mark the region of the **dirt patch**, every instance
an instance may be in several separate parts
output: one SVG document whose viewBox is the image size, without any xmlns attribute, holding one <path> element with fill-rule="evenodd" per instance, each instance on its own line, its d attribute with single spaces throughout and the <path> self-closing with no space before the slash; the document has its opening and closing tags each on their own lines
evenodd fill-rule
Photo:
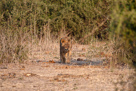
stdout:
<svg viewBox="0 0 136 91">
<path fill-rule="evenodd" d="M 131 81 L 129 79 L 130 75 L 134 72 L 134 70 L 129 68 L 126 66 L 118 68 L 114 67 L 110 64 L 110 60 L 111 56 L 105 56 L 105 54 L 108 54 L 112 51 L 108 51 L 107 52 L 105 48 L 109 49 L 110 50 L 110 47 L 106 47 L 105 43 L 102 45 L 98 44 L 87 46 L 89 45 L 77 45 L 73 46 L 72 52 L 72 59 L 70 64 L 66 64 L 60 63 L 59 50 L 59 45 L 51 51 L 38 51 L 38 49 L 35 49 L 34 51 L 31 59 L 24 62 L 24 64 L 14 63 L 4 64 L 0 65 L 0 91 L 115 91 L 116 89 L 120 90 L 124 89 L 127 91 L 131 91 L 130 86 Z M 123 82 L 123 84 L 119 83 Z"/>
<path fill-rule="evenodd" d="M 128 69 L 116 69 L 110 70 L 112 69 L 103 68 L 95 66 L 88 65 L 84 66 L 78 65 L 72 65 L 56 63 L 49 63 L 51 64 L 46 63 L 38 62 L 40 63 L 24 64 L 17 64 L 19 65 L 13 64 L 8 64 L 6 69 L 0 69 L 0 91 L 17 91 L 15 90 L 22 91 L 33 91 L 37 90 L 42 91 L 62 91 L 62 90 L 66 91 L 70 91 L 74 90 L 79 91 L 91 91 L 89 90 L 97 91 L 95 90 L 101 91 L 99 90 L 103 91 L 107 90 L 110 91 L 114 91 L 116 88 L 115 84 L 120 78 L 120 76 L 122 76 L 122 80 L 126 82 L 129 76 L 133 71 L 134 70 Z M 130 88 L 129 87 L 126 83 L 125 87 L 123 86 L 126 90 Z M 22 70 L 19 68 L 23 66 L 22 65 L 26 68 L 23 70 Z M 121 86 L 120 89 L 122 88 Z"/>
</svg>

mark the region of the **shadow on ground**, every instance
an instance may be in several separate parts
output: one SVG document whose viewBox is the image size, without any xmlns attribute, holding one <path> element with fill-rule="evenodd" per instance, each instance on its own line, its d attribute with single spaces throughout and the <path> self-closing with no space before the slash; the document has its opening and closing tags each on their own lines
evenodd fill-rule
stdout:
<svg viewBox="0 0 136 91">
<path fill-rule="evenodd" d="M 102 60 L 98 59 L 87 60 L 85 59 L 86 60 L 77 61 L 76 59 L 72 59 L 70 64 L 65 63 L 61 63 L 59 60 L 52 60 L 48 61 L 42 60 L 36 60 L 36 62 L 43 62 L 52 63 L 66 65 L 80 65 L 78 66 L 83 65 L 95 65 L 93 66 L 97 65 L 95 66 L 100 65 L 104 64 L 103 63 L 103 60 L 101 59 Z"/>
</svg>

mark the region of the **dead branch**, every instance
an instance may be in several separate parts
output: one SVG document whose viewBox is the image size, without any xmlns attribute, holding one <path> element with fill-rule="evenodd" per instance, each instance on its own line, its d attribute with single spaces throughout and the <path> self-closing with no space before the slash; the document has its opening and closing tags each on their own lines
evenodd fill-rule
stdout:
<svg viewBox="0 0 136 91">
<path fill-rule="evenodd" d="M 90 36 L 95 33 L 95 31 L 99 29 L 99 28 L 105 24 L 105 22 L 110 18 L 107 17 L 102 23 L 97 26 L 99 27 L 94 28 L 91 33 L 90 33 L 86 35 L 78 41 L 83 42 L 85 38 L 89 37 Z"/>
</svg>

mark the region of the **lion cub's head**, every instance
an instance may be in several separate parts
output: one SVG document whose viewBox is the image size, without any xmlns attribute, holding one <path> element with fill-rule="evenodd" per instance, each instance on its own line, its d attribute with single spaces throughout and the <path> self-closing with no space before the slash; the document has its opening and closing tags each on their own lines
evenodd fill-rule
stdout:
<svg viewBox="0 0 136 91">
<path fill-rule="evenodd" d="M 64 48 L 66 52 L 71 50 L 71 46 L 72 48 L 71 44 L 71 40 L 68 38 L 62 38 L 61 41 L 61 47 L 63 47 Z"/>
</svg>

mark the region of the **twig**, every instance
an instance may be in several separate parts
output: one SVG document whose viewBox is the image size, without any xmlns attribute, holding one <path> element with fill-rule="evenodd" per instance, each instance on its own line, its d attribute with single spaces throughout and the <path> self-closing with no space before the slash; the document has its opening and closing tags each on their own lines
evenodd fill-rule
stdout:
<svg viewBox="0 0 136 91">
<path fill-rule="evenodd" d="M 100 27 L 104 25 L 104 24 L 109 18 L 108 17 L 99 25 L 97 26 L 99 27 L 94 28 L 91 33 L 90 33 L 86 35 L 78 41 L 83 42 L 85 38 L 88 38 L 86 37 L 90 36 L 95 33 L 96 30 L 100 28 Z"/>
</svg>

